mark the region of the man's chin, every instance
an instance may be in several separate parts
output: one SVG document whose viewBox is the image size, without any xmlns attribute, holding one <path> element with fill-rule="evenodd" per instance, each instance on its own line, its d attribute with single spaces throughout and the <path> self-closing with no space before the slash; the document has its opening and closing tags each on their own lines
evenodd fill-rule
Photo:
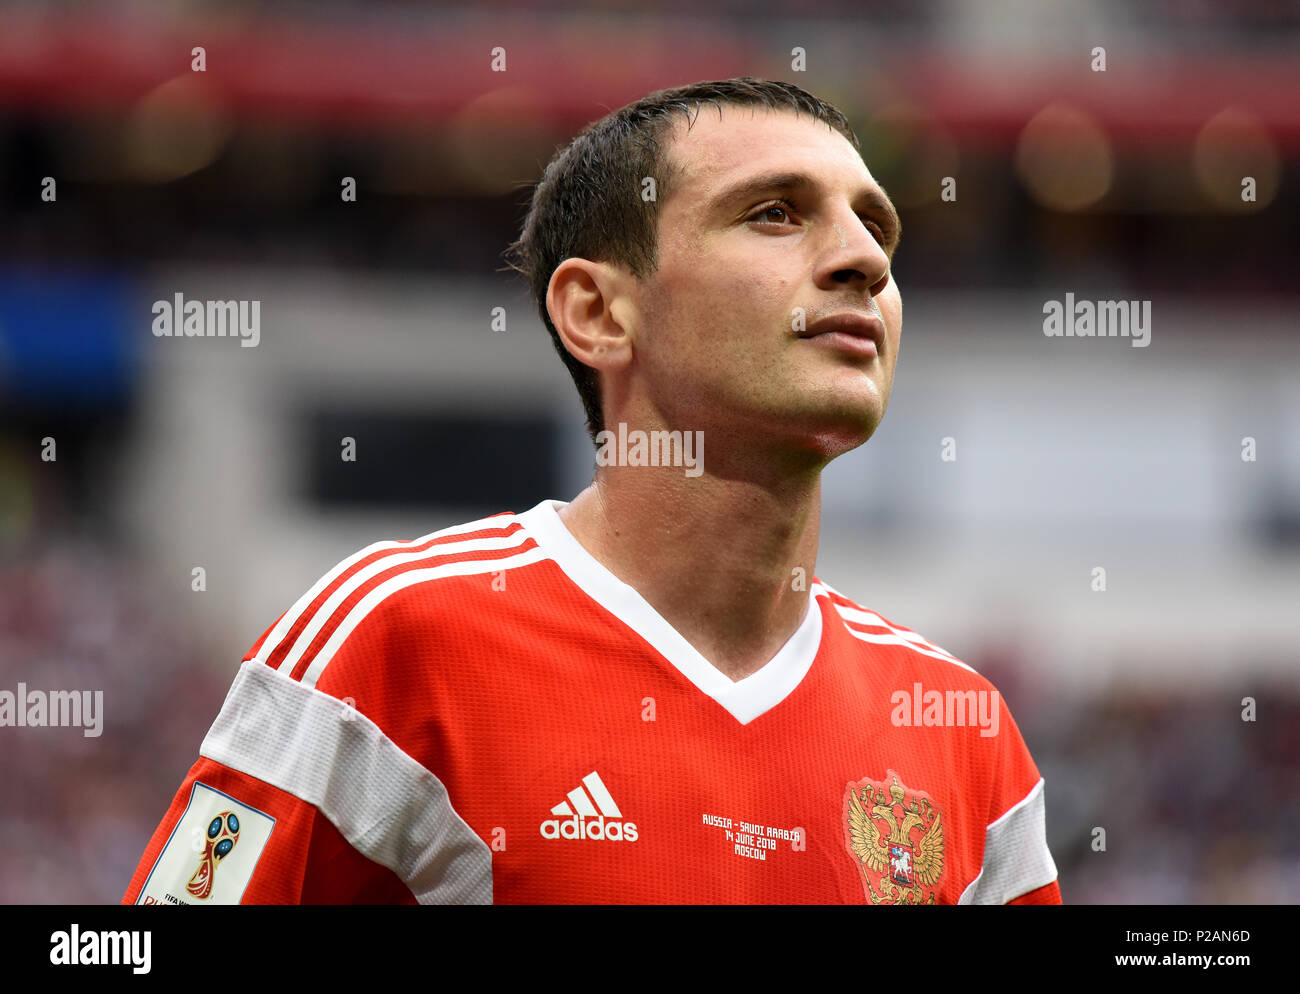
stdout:
<svg viewBox="0 0 1300 994">
<path fill-rule="evenodd" d="M 871 438 L 881 421 L 880 413 L 871 405 L 860 405 L 810 412 L 804 417 L 793 416 L 786 423 L 787 430 L 793 429 L 795 442 L 798 448 L 830 459 L 859 447 Z"/>
<path fill-rule="evenodd" d="M 813 448 L 829 460 L 855 449 L 866 443 L 874 433 L 877 424 L 854 428 L 844 425 L 822 431 L 813 436 Z"/>
</svg>

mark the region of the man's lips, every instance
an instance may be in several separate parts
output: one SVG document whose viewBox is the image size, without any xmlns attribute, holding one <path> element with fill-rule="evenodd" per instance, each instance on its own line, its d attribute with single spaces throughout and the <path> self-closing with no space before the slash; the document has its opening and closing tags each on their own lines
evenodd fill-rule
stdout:
<svg viewBox="0 0 1300 994">
<path fill-rule="evenodd" d="M 822 318 L 810 325 L 798 336 L 802 339 L 811 340 L 820 345 L 824 345 L 870 357 L 878 355 L 884 343 L 886 330 L 882 318 L 866 312 L 854 311 L 835 314 Z"/>
</svg>

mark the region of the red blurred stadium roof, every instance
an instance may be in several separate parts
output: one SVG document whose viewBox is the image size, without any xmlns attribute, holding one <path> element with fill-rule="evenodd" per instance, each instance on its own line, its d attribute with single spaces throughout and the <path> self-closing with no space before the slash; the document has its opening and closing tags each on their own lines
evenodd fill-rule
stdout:
<svg viewBox="0 0 1300 994">
<path fill-rule="evenodd" d="M 392 17 L 356 22 L 287 20 L 241 12 L 203 19 L 170 19 L 158 12 L 84 13 L 10 9 L 0 11 L 0 105 L 52 113 L 122 110 L 176 76 L 201 81 L 204 94 L 242 116 L 293 117 L 331 128 L 367 127 L 379 123 L 415 126 L 447 120 L 484 95 L 509 92 L 501 106 L 506 113 L 534 113 L 562 131 L 576 130 L 602 113 L 659 87 L 746 74 L 795 78 L 769 48 L 738 35 L 683 36 L 680 24 L 622 29 L 605 22 L 583 25 L 538 18 L 531 29 L 476 20 L 464 27 L 430 26 Z M 883 97 L 885 81 L 889 101 L 900 97 L 955 133 L 1008 141 L 1050 100 L 1065 100 L 1091 112 L 1119 141 L 1190 137 L 1212 116 L 1231 104 L 1252 111 L 1283 147 L 1300 145 L 1300 59 L 1221 50 L 1213 54 L 1142 51 L 1140 60 L 1113 58 L 1107 73 L 1092 73 L 1083 54 L 1073 66 L 1053 57 L 1028 61 L 921 46 L 877 47 L 869 71 L 856 64 L 809 74 L 808 85 L 867 115 Z M 206 73 L 191 72 L 191 49 L 198 44 L 206 50 Z M 508 73 L 490 71 L 494 47 L 507 50 Z"/>
</svg>

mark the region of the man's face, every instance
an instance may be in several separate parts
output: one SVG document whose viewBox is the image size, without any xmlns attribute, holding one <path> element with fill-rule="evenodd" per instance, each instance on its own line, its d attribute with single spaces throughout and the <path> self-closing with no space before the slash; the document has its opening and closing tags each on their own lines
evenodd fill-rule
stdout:
<svg viewBox="0 0 1300 994">
<path fill-rule="evenodd" d="M 640 385 L 671 427 L 713 430 L 727 440 L 764 438 L 831 457 L 867 441 L 881 420 L 889 399 L 901 337 L 901 298 L 888 266 L 899 233 L 893 208 L 849 142 L 822 122 L 790 112 L 745 107 L 705 105 L 688 132 L 681 119 L 664 151 L 680 165 L 683 174 L 660 206 L 657 270 L 639 288 L 640 327 L 634 345 Z M 824 317 L 845 312 L 877 314 L 884 323 L 883 342 L 874 356 L 852 335 L 806 337 Z"/>
</svg>

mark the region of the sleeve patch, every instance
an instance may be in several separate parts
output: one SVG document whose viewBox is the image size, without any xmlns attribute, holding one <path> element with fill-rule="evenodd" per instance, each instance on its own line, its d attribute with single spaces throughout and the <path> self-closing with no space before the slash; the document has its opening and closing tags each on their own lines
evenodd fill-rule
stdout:
<svg viewBox="0 0 1300 994">
<path fill-rule="evenodd" d="M 186 808 L 145 881 L 136 903 L 174 905 L 239 904 L 274 826 L 274 818 L 233 798 L 223 792 L 196 781 Z"/>
</svg>

